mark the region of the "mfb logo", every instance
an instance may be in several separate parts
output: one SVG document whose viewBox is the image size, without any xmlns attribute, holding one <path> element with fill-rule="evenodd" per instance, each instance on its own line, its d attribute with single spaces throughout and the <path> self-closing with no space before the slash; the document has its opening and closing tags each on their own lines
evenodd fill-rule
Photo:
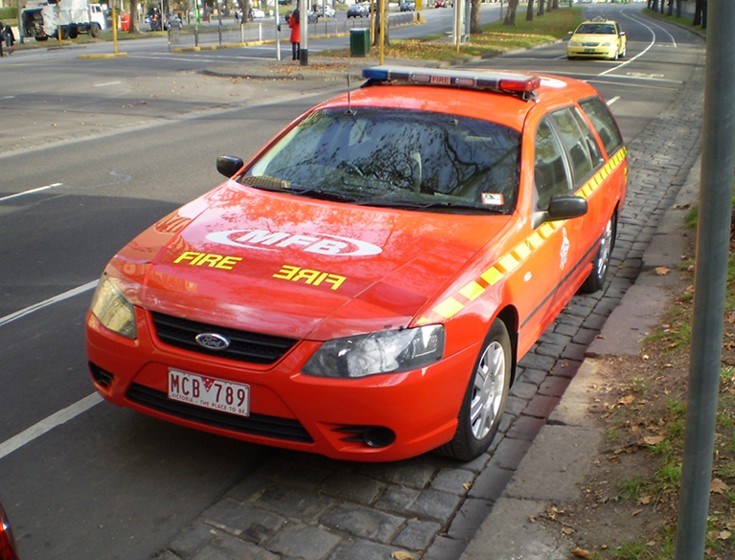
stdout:
<svg viewBox="0 0 735 560">
<path fill-rule="evenodd" d="M 213 242 L 236 247 L 259 249 L 284 248 L 293 248 L 312 253 L 336 256 L 367 256 L 380 254 L 383 249 L 373 244 L 360 240 L 340 236 L 325 234 L 315 234 L 307 235 L 284 232 L 272 232 L 264 230 L 230 230 L 228 231 L 211 233 L 206 236 L 208 240 Z"/>
</svg>

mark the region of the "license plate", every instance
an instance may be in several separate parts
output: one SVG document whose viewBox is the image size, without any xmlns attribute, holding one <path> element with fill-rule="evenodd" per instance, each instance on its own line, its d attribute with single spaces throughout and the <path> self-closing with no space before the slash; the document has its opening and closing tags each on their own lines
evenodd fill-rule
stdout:
<svg viewBox="0 0 735 560">
<path fill-rule="evenodd" d="M 248 385 L 224 381 L 216 378 L 170 369 L 168 373 L 168 399 L 191 404 L 197 406 L 241 416 L 249 416 L 249 407 L 250 391 Z"/>
<path fill-rule="evenodd" d="M 587 48 L 583 51 L 587 54 L 594 54 L 596 52 L 594 48 Z"/>
</svg>

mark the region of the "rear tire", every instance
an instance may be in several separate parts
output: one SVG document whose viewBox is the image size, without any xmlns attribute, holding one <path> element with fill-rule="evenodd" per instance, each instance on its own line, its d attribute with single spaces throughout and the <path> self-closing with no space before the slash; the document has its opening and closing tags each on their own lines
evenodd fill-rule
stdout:
<svg viewBox="0 0 735 560">
<path fill-rule="evenodd" d="M 452 440 L 437 449 L 438 453 L 460 461 L 469 461 L 475 459 L 488 449 L 498 429 L 504 410 L 509 390 L 513 363 L 511 342 L 507 328 L 501 319 L 495 319 L 484 341 L 459 412 L 457 429 Z"/>
</svg>

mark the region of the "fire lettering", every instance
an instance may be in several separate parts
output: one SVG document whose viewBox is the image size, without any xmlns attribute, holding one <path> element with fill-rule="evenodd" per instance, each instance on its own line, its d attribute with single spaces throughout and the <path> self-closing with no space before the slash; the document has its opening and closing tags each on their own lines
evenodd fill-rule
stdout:
<svg viewBox="0 0 735 560">
<path fill-rule="evenodd" d="M 202 253 L 191 251 L 187 251 L 178 256 L 174 261 L 174 264 L 184 263 L 193 266 L 206 266 L 210 268 L 214 268 L 226 270 L 232 270 L 236 264 L 243 259 L 240 257 L 229 256 L 207 253 Z"/>
<path fill-rule="evenodd" d="M 319 286 L 323 284 L 329 286 L 331 290 L 338 290 L 346 279 L 346 277 L 331 273 L 284 264 L 278 272 L 272 275 L 274 278 L 292 281 L 293 282 L 303 282 L 308 285 Z"/>
</svg>

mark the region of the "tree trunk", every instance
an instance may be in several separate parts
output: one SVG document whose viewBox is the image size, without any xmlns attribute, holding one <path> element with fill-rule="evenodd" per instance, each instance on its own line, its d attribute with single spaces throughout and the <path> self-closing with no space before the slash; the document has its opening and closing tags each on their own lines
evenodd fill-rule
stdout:
<svg viewBox="0 0 735 560">
<path fill-rule="evenodd" d="M 470 34 L 478 34 L 482 33 L 482 27 L 480 21 L 480 16 L 481 0 L 471 0 L 470 25 Z"/>
<path fill-rule="evenodd" d="M 534 0 L 528 0 L 526 15 L 526 21 L 533 21 L 533 6 Z M 542 5 L 543 1 L 544 0 L 539 0 Z"/>
<path fill-rule="evenodd" d="M 515 21 L 516 13 L 518 6 L 519 0 L 508 0 L 508 5 L 506 9 L 506 14 L 504 20 L 504 25 L 511 26 L 515 26 Z"/>
<path fill-rule="evenodd" d="M 375 4 L 375 30 L 374 37 L 373 46 L 380 46 L 380 29 L 381 7 L 382 2 L 387 2 L 387 0 L 378 0 Z M 383 43 L 386 48 L 389 44 L 389 34 L 387 13 L 387 3 L 386 6 L 386 20 L 384 30 L 385 36 L 384 43 Z"/>
<path fill-rule="evenodd" d="M 130 1 L 130 16 L 129 33 L 134 34 L 138 32 L 137 25 L 137 1 Z M 117 22 L 112 22 L 113 26 L 117 24 Z"/>
<path fill-rule="evenodd" d="M 705 19 L 704 14 L 705 12 L 706 0 L 696 0 L 694 17 L 692 25 L 705 27 Z"/>
</svg>

